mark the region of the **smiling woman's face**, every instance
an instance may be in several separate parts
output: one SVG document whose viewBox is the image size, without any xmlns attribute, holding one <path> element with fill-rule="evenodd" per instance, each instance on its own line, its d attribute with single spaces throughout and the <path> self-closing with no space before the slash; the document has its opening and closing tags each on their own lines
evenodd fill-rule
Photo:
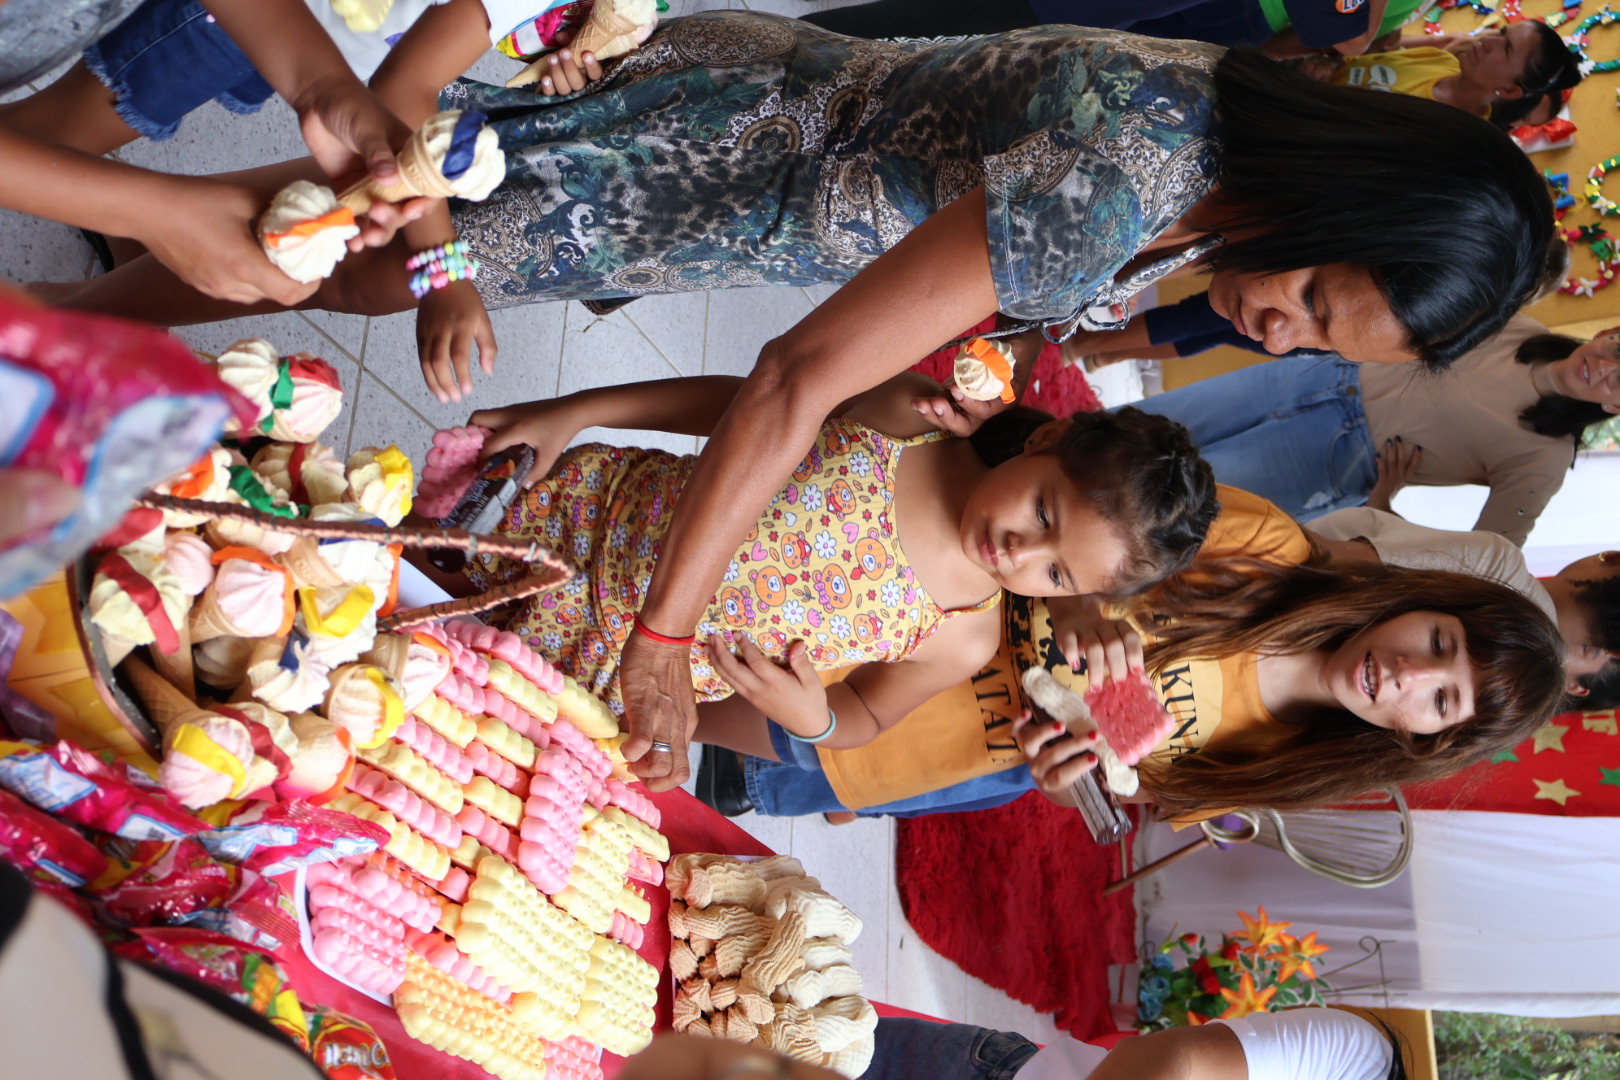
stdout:
<svg viewBox="0 0 1620 1080">
<path fill-rule="evenodd" d="M 1340 263 L 1270 274 L 1216 270 L 1210 280 L 1209 297 L 1212 308 L 1242 334 L 1262 344 L 1268 352 L 1279 355 L 1299 347 L 1334 352 L 1353 362 L 1402 363 L 1418 359 L 1407 332 L 1366 268 Z"/>
<path fill-rule="evenodd" d="M 1552 362 L 1549 366 L 1553 386 L 1560 395 L 1581 401 L 1601 404 L 1609 413 L 1620 413 L 1620 330 L 1611 330 L 1575 350 L 1565 359 Z"/>
<path fill-rule="evenodd" d="M 1461 621 L 1451 614 L 1415 610 L 1364 629 L 1334 651 L 1324 664 L 1325 681 L 1341 707 L 1372 725 L 1416 735 L 1433 734 L 1473 718 L 1477 675 L 1466 653 L 1466 637 Z"/>
</svg>

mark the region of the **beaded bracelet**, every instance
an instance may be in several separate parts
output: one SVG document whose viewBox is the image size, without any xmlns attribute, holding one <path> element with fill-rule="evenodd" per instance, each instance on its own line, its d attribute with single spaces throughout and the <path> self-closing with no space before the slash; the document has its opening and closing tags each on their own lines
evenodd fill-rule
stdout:
<svg viewBox="0 0 1620 1080">
<path fill-rule="evenodd" d="M 467 254 L 466 246 L 456 241 L 451 242 L 417 253 L 407 260 L 406 269 L 413 272 L 408 284 L 414 296 L 419 300 L 432 290 L 443 288 L 452 282 L 476 278 L 481 262 Z"/>
</svg>

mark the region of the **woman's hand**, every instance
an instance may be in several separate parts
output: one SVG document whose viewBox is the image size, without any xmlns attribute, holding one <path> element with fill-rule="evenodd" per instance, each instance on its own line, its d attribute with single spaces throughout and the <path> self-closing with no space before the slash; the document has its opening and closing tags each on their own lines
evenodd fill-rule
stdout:
<svg viewBox="0 0 1620 1080">
<path fill-rule="evenodd" d="M 689 776 L 688 745 L 698 720 L 692 684 L 689 645 L 665 644 L 634 630 L 629 636 L 621 653 L 619 668 L 621 694 L 629 736 L 620 751 L 652 792 L 668 790 L 683 784 Z M 668 750 L 654 747 L 655 743 L 667 745 Z"/>
<path fill-rule="evenodd" d="M 1026 710 L 1013 722 L 1013 735 L 1029 761 L 1032 778 L 1045 796 L 1062 805 L 1074 805 L 1069 787 L 1097 766 L 1097 759 L 1092 750 L 1097 741 L 1096 731 L 1083 734 L 1069 732 L 1062 723 L 1043 718 L 1037 720 Z"/>
<path fill-rule="evenodd" d="M 1387 512 L 1392 512 L 1391 501 L 1394 495 L 1406 485 L 1421 462 L 1422 447 L 1415 444 L 1408 446 L 1400 436 L 1386 441 L 1377 458 L 1377 479 L 1367 498 L 1366 506 Z"/>
<path fill-rule="evenodd" d="M 721 636 L 711 635 L 707 642 L 712 663 L 720 675 L 747 701 L 791 733 L 808 739 L 825 734 L 831 723 L 826 691 L 808 657 L 808 647 L 802 640 L 790 643 L 786 664 L 771 659 L 747 637 L 738 635 L 736 655 L 732 654 Z"/>
<path fill-rule="evenodd" d="M 524 487 L 531 488 L 550 473 L 560 455 L 589 422 L 581 414 L 572 397 L 519 404 L 498 409 L 475 411 L 468 420 L 468 425 L 485 427 L 492 432 L 484 442 L 482 453 L 485 459 L 511 446 L 527 445 L 535 449 L 536 459 Z"/>
<path fill-rule="evenodd" d="M 421 366 L 428 388 L 443 402 L 458 401 L 473 390 L 470 369 L 472 347 L 477 344 L 480 368 L 487 374 L 492 374 L 497 350 L 492 324 L 483 302 L 471 281 L 461 280 L 430 292 L 419 302 L 417 322 L 417 334 Z"/>
<path fill-rule="evenodd" d="M 1105 609 L 1106 602 L 1094 596 L 1050 597 L 1047 602 L 1057 645 L 1071 666 L 1079 672 L 1083 661 L 1085 671 L 1094 683 L 1123 680 L 1131 674 L 1145 669 L 1143 640 L 1138 630 L 1127 620 L 1112 618 Z"/>
</svg>

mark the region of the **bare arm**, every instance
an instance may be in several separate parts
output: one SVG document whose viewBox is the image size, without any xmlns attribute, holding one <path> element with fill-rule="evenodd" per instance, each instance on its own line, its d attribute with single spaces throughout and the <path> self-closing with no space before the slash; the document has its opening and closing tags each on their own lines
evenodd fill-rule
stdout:
<svg viewBox="0 0 1620 1080">
<path fill-rule="evenodd" d="M 1175 1028 L 1123 1040 L 1113 1048 L 1089 1075 L 1088 1080 L 1188 1080 L 1193 1077 L 1203 1080 L 1248 1080 L 1248 1062 L 1238 1035 L 1225 1025 L 1215 1024 L 1196 1027 Z"/>
<path fill-rule="evenodd" d="M 810 446 L 824 417 L 840 402 L 902 370 L 958 332 L 993 313 L 998 305 L 989 261 L 985 198 L 981 187 L 935 214 L 785 335 L 767 344 L 754 370 L 719 424 L 684 490 L 639 618 L 653 629 L 670 636 L 690 633 L 723 575 L 730 554 Z M 654 741 L 669 743 L 673 751 L 639 762 L 641 776 L 660 789 L 680 784 L 686 776 L 685 741 L 696 719 L 683 648 L 659 644 L 638 633 L 628 640 L 621 663 L 621 680 L 631 735 L 624 749 L 630 760 L 639 760 Z"/>
<path fill-rule="evenodd" d="M 337 48 L 302 0 L 204 0 L 204 6 L 253 64 L 258 73 L 298 112 L 304 137 L 318 163 L 329 176 L 338 177 L 363 169 L 379 180 L 392 180 L 398 171 L 393 149 L 402 146 L 410 131 L 360 83 Z"/>
</svg>

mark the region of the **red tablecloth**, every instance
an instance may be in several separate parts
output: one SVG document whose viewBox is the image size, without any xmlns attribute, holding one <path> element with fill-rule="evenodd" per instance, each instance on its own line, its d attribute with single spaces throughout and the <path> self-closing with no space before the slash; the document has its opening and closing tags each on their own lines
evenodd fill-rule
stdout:
<svg viewBox="0 0 1620 1080">
<path fill-rule="evenodd" d="M 489 1074 L 476 1066 L 441 1053 L 407 1036 L 394 1010 L 326 976 L 300 955 L 285 965 L 305 1001 L 331 1006 L 371 1024 L 386 1045 L 402 1080 L 489 1080 Z M 663 815 L 661 830 L 669 840 L 672 854 L 706 851 L 740 855 L 771 855 L 772 851 L 740 828 L 681 790 L 651 796 Z M 640 954 L 662 971 L 666 966 L 670 942 L 667 926 L 668 894 L 663 888 L 648 889 L 652 912 Z M 672 992 L 666 978 L 659 1006 L 659 1027 L 669 1027 Z M 608 1078 L 616 1076 L 621 1060 L 610 1055 L 603 1061 Z"/>
</svg>

